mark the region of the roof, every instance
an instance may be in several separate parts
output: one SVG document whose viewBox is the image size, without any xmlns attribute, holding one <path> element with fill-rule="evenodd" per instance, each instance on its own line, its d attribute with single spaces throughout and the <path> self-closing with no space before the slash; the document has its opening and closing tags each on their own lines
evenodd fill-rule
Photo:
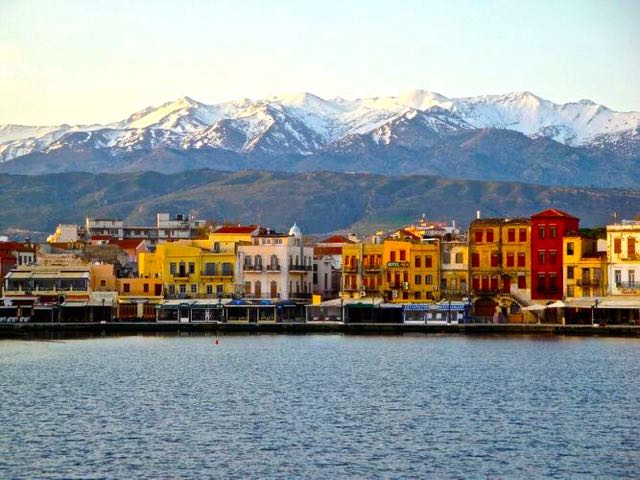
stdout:
<svg viewBox="0 0 640 480">
<path fill-rule="evenodd" d="M 490 218 L 482 218 L 473 220 L 470 224 L 470 226 L 494 225 L 496 226 L 512 224 L 527 224 L 527 225 L 531 223 L 530 219 L 525 217 L 492 217 Z"/>
<path fill-rule="evenodd" d="M 408 231 L 404 229 L 399 229 L 391 234 L 390 237 L 397 235 L 401 236 L 402 238 L 406 238 L 408 237 L 414 240 L 421 240 L 421 237 Z"/>
<path fill-rule="evenodd" d="M 335 247 L 320 246 L 316 246 L 315 248 L 314 246 L 314 255 L 316 256 L 331 255 L 341 255 L 342 253 L 342 247 L 339 246 Z"/>
<path fill-rule="evenodd" d="M 35 247 L 33 245 L 29 246 L 20 242 L 16 242 L 11 241 L 7 242 L 0 242 L 0 250 L 7 251 L 28 251 L 30 252 L 35 251 Z"/>
<path fill-rule="evenodd" d="M 556 209 L 548 209 L 543 211 L 542 211 L 535 214 L 531 215 L 531 219 L 532 218 L 544 217 L 542 218 L 550 217 L 562 217 L 574 219 L 578 219 L 578 218 L 564 211 Z"/>
<path fill-rule="evenodd" d="M 224 226 L 220 227 L 213 232 L 218 233 L 241 234 L 243 233 L 248 234 L 252 233 L 258 229 L 258 225 L 254 225 L 242 226 Z"/>
<path fill-rule="evenodd" d="M 346 243 L 351 244 L 356 243 L 351 240 L 341 235 L 334 235 L 330 237 L 323 240 L 317 243 L 325 244 L 323 243 Z"/>
<path fill-rule="evenodd" d="M 137 248 L 144 240 L 142 239 L 119 239 L 111 238 L 108 243 L 111 245 L 116 245 L 124 250 L 132 250 Z"/>
</svg>

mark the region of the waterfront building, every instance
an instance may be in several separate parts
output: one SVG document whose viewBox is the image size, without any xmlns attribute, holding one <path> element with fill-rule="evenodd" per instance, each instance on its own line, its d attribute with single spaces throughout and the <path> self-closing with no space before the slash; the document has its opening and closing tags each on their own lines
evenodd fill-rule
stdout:
<svg viewBox="0 0 640 480">
<path fill-rule="evenodd" d="M 336 298 L 341 290 L 342 286 L 342 251 L 344 246 L 355 243 L 351 240 L 341 235 L 335 235 L 318 242 L 314 247 L 313 280 L 313 293 L 320 295 L 323 299 Z"/>
<path fill-rule="evenodd" d="M 602 245 L 603 249 L 598 247 L 600 243 L 604 244 L 604 239 L 600 240 L 593 238 L 585 238 L 578 232 L 567 232 L 563 239 L 563 266 L 564 270 L 563 281 L 563 296 L 567 299 L 578 298 L 601 297 L 607 294 L 607 258 L 606 245 Z"/>
<path fill-rule="evenodd" d="M 346 245 L 343 249 L 343 299 L 370 298 L 372 302 L 377 298 L 388 303 L 431 302 L 440 300 L 440 240 L 436 238 L 419 239 L 415 234 L 402 234 L 402 239 L 387 238 L 381 243 Z"/>
<path fill-rule="evenodd" d="M 139 254 L 139 277 L 162 280 L 164 293 L 169 298 L 207 298 L 230 297 L 235 294 L 234 272 L 236 271 L 236 255 L 238 244 L 242 242 L 250 242 L 253 234 L 259 229 L 256 225 L 247 227 L 222 227 L 214 232 L 205 240 L 183 240 L 156 244 L 155 252 L 143 252 Z"/>
<path fill-rule="evenodd" d="M 459 236 L 451 240 L 443 240 L 441 243 L 441 273 L 440 294 L 442 299 L 456 300 L 460 300 L 468 295 L 469 275 L 468 253 L 469 247 L 468 238 Z"/>
<path fill-rule="evenodd" d="M 528 304 L 531 298 L 530 220 L 526 218 L 478 218 L 469 225 L 469 272 L 475 315 L 481 317 L 494 317 L 498 306 L 500 309 L 500 316 L 506 321 L 521 321 L 520 306 Z"/>
<path fill-rule="evenodd" d="M 535 300 L 558 300 L 562 298 L 564 281 L 563 256 L 563 239 L 566 233 L 579 231 L 579 219 L 566 212 L 556 209 L 548 209 L 531 216 L 531 290 L 531 298 Z"/>
<path fill-rule="evenodd" d="M 608 268 L 608 291 L 611 295 L 640 296 L 640 221 L 623 220 L 621 224 L 607 225 L 607 248 L 609 261 Z"/>
<path fill-rule="evenodd" d="M 273 232 L 267 229 L 261 231 L 252 237 L 250 244 L 241 244 L 238 248 L 238 262 L 239 270 L 236 280 L 236 295 L 246 299 L 263 299 L 273 301 L 282 301 L 289 300 L 303 303 L 307 303 L 311 298 L 313 287 L 313 276 L 312 278 L 314 252 L 313 247 L 304 245 L 302 232 L 295 223 L 287 234 Z"/>
</svg>

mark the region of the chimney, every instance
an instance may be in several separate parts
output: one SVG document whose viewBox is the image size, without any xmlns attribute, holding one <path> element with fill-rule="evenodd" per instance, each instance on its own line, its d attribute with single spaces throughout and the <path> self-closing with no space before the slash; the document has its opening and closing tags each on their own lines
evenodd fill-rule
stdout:
<svg viewBox="0 0 640 480">
<path fill-rule="evenodd" d="M 476 213 L 476 219 L 480 219 L 481 218 L 481 214 L 480 210 L 477 210 Z"/>
</svg>

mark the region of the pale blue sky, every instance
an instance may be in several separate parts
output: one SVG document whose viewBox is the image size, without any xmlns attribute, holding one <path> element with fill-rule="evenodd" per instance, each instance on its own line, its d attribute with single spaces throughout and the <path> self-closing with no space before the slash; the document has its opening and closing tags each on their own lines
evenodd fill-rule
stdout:
<svg viewBox="0 0 640 480">
<path fill-rule="evenodd" d="M 559 103 L 588 98 L 617 110 L 640 110 L 640 0 L 558 0 L 434 1 L 424 0 L 344 1 L 176 1 L 0 1 L 0 123 L 45 124 L 105 122 L 119 120 L 140 109 L 186 95 L 209 103 L 245 97 L 255 98 L 290 92 L 308 91 L 324 96 L 352 97 L 394 95 L 416 87 L 436 91 L 451 97 L 528 90 Z"/>
</svg>

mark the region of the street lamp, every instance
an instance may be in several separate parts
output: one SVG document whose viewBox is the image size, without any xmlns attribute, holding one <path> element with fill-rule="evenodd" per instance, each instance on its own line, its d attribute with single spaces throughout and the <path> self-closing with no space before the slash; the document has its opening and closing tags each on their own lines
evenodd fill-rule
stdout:
<svg viewBox="0 0 640 480">
<path fill-rule="evenodd" d="M 591 323 L 593 327 L 594 325 L 595 308 L 596 310 L 599 302 L 599 299 L 596 298 L 594 301 L 595 302 L 593 306 L 592 305 L 591 318 Z"/>
</svg>

